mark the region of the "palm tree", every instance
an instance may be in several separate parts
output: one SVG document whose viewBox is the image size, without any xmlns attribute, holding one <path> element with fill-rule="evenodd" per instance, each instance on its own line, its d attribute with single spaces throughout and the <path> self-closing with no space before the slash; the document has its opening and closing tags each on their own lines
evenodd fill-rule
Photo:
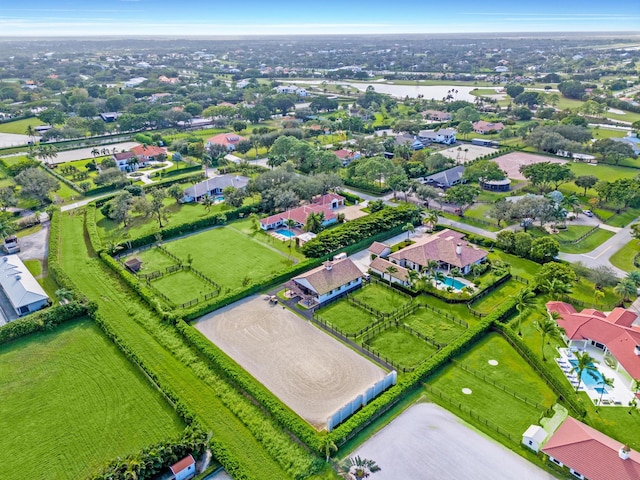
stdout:
<svg viewBox="0 0 640 480">
<path fill-rule="evenodd" d="M 626 280 L 630 280 L 628 281 L 633 282 L 636 287 L 640 287 L 640 270 L 635 270 L 633 271 L 628 273 L 626 278 L 624 279 Z"/>
<path fill-rule="evenodd" d="M 206 195 L 203 199 L 203 203 L 206 212 L 210 212 L 210 209 L 213 204 L 213 199 L 208 195 Z"/>
<path fill-rule="evenodd" d="M 596 375 L 597 369 L 595 366 L 596 360 L 590 356 L 588 352 L 576 352 L 575 357 L 576 355 L 577 364 L 572 368 L 572 372 L 577 373 L 578 379 L 578 383 L 575 390 L 577 394 L 582 382 L 582 373 L 586 372 L 590 375 L 595 379 L 599 378 Z"/>
<path fill-rule="evenodd" d="M 288 218 L 285 222 L 285 226 L 286 226 L 289 233 L 289 243 L 288 247 L 291 248 L 291 244 L 292 240 L 293 237 L 291 233 L 291 229 L 296 226 L 296 223 L 294 219 Z"/>
<path fill-rule="evenodd" d="M 251 228 L 254 232 L 258 232 L 260 228 L 260 223 L 258 215 L 255 213 L 250 213 L 249 217 L 251 224 Z"/>
<path fill-rule="evenodd" d="M 440 271 L 439 270 L 435 270 L 433 274 L 433 279 L 436 285 L 439 283 L 444 283 L 446 279 L 445 275 Z"/>
<path fill-rule="evenodd" d="M 518 293 L 515 297 L 515 306 L 518 313 L 518 335 L 522 336 L 521 328 L 522 320 L 523 313 L 528 309 L 532 307 L 534 303 L 535 294 L 530 290 L 528 288 L 524 288 L 518 292 Z"/>
<path fill-rule="evenodd" d="M 341 466 L 342 471 L 346 474 L 347 478 L 351 480 L 357 480 L 370 477 L 369 476 L 373 473 L 380 471 L 381 469 L 376 463 L 375 461 L 367 459 L 362 459 L 358 456 L 346 459 Z"/>
<path fill-rule="evenodd" d="M 417 282 L 420 277 L 420 275 L 418 271 L 412 269 L 408 269 L 408 276 L 409 284 L 412 286 Z"/>
<path fill-rule="evenodd" d="M 622 302 L 629 301 L 632 296 L 637 294 L 637 288 L 635 284 L 629 278 L 625 278 L 616 285 L 613 290 L 615 294 L 621 296 Z"/>
<path fill-rule="evenodd" d="M 93 155 L 95 161 L 96 156 L 100 154 L 100 150 L 94 147 L 91 151 L 90 153 Z"/>
<path fill-rule="evenodd" d="M 402 228 L 402 230 L 407 232 L 407 242 L 409 242 L 410 236 L 410 234 L 415 232 L 415 227 L 411 222 L 407 222 Z"/>
<path fill-rule="evenodd" d="M 605 297 L 605 292 L 596 288 L 594 291 L 593 303 L 594 309 L 598 304 L 599 302 L 597 301 Z"/>
<path fill-rule="evenodd" d="M 545 286 L 547 291 L 554 300 L 558 300 L 564 296 L 570 294 L 572 290 L 570 285 L 556 278 L 551 279 L 546 281 Z"/>
<path fill-rule="evenodd" d="M 392 282 L 392 274 L 396 273 L 398 272 L 398 268 L 392 265 L 389 265 L 385 270 L 385 274 L 386 272 L 389 276 L 389 285 L 391 288 Z"/>
<path fill-rule="evenodd" d="M 545 316 L 542 320 L 535 322 L 536 329 L 540 332 L 541 336 L 541 346 L 542 360 L 546 361 L 545 353 L 544 350 L 545 340 L 548 336 L 550 338 L 558 336 L 559 330 L 556 321 L 553 319 Z"/>
<path fill-rule="evenodd" d="M 435 271 L 438 267 L 439 265 L 438 261 L 434 260 L 428 260 L 425 268 L 430 276 L 433 276 Z"/>
<path fill-rule="evenodd" d="M 324 212 L 314 212 L 308 215 L 304 228 L 304 230 L 307 232 L 319 233 L 322 229 L 324 220 L 325 220 Z"/>
<path fill-rule="evenodd" d="M 429 231 L 433 231 L 433 230 L 437 224 L 438 220 L 438 215 L 436 211 L 434 210 L 428 210 L 423 218 L 423 224 L 427 227 Z"/>
<path fill-rule="evenodd" d="M 63 288 L 59 289 L 55 291 L 55 296 L 62 302 L 67 303 L 72 299 L 74 295 L 73 291 Z"/>
<path fill-rule="evenodd" d="M 605 387 L 613 387 L 614 385 L 614 380 L 613 378 L 609 378 L 603 375 L 602 374 L 602 379 L 597 383 L 602 386 L 600 393 L 599 401 L 598 402 L 598 406 L 600 406 L 602 402 L 602 398 L 605 391 Z M 596 410 L 597 412 L 597 408 L 596 406 Z"/>
<path fill-rule="evenodd" d="M 332 452 L 334 453 L 338 451 L 336 444 L 327 437 L 325 437 L 323 444 L 323 449 L 326 456 L 326 462 L 328 463 Z"/>
<path fill-rule="evenodd" d="M 31 143 L 33 143 L 33 137 L 35 137 L 35 133 L 36 133 L 32 125 L 30 124 L 29 124 L 26 129 L 25 133 L 28 137 L 29 136 Z"/>
</svg>

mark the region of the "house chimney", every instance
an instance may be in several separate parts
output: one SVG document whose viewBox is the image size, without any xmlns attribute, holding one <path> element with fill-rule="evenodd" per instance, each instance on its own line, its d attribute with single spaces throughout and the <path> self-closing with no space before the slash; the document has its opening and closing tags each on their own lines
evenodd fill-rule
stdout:
<svg viewBox="0 0 640 480">
<path fill-rule="evenodd" d="M 459 242 L 456 247 L 456 253 L 457 255 L 461 255 L 462 251 L 462 246 Z"/>
<path fill-rule="evenodd" d="M 325 261 L 325 267 L 327 271 L 333 270 L 332 269 L 333 263 L 331 261 L 327 261 L 326 263 Z"/>
<path fill-rule="evenodd" d="M 634 349 L 634 353 L 636 356 L 640 356 L 640 345 L 636 345 Z"/>
<path fill-rule="evenodd" d="M 619 457 L 624 460 L 625 460 L 629 459 L 631 450 L 629 446 L 625 444 L 619 450 Z"/>
</svg>

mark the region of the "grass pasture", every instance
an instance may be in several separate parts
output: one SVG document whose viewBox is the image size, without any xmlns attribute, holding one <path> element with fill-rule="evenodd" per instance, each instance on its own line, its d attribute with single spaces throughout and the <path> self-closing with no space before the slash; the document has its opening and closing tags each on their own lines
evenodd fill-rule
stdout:
<svg viewBox="0 0 640 480">
<path fill-rule="evenodd" d="M 352 297 L 383 313 L 390 313 L 410 302 L 410 298 L 398 292 L 379 283 L 372 283 L 352 293 Z"/>
<path fill-rule="evenodd" d="M 483 314 L 488 314 L 494 311 L 499 305 L 503 303 L 505 298 L 509 298 L 515 296 L 521 289 L 525 288 L 525 285 L 513 279 L 511 279 L 500 286 L 495 290 L 489 294 L 472 303 L 471 306 L 474 310 Z"/>
<path fill-rule="evenodd" d="M 215 291 L 214 287 L 187 269 L 178 271 L 161 277 L 152 281 L 151 284 L 155 289 L 163 293 L 174 304 L 179 305 L 198 298 L 202 298 L 204 295 Z"/>
<path fill-rule="evenodd" d="M 380 357 L 388 359 L 404 368 L 414 368 L 436 352 L 436 348 L 422 339 L 417 337 L 407 330 L 397 327 L 392 327 L 381 331 L 370 338 L 365 342 L 368 347 L 377 353 Z"/>
<path fill-rule="evenodd" d="M 133 453 L 150 444 L 179 435 L 184 426 L 162 395 L 152 387 L 142 373 L 132 365 L 88 318 L 68 323 L 51 332 L 28 336 L 0 348 L 0 395 L 2 399 L 2 414 L 0 418 L 0 430 L 9 434 L 0 436 L 0 449 L 3 459 L 3 478 L 10 479 L 34 478 L 85 478 L 96 472 L 102 465 L 116 457 Z"/>
<path fill-rule="evenodd" d="M 40 126 L 44 123 L 37 118 L 34 117 L 30 118 L 8 122 L 0 124 L 0 133 L 9 133 L 13 134 L 26 135 L 26 131 L 29 125 L 33 127 Z"/>
<path fill-rule="evenodd" d="M 336 327 L 341 331 L 350 334 L 354 334 L 372 324 L 376 320 L 373 316 L 363 309 L 345 299 L 341 299 L 319 310 L 318 313 L 319 317 Z"/>
<path fill-rule="evenodd" d="M 416 331 L 434 340 L 439 343 L 448 344 L 463 333 L 467 329 L 462 325 L 458 324 L 444 318 L 432 311 L 425 308 L 422 308 L 402 320 L 404 323 Z"/>
</svg>

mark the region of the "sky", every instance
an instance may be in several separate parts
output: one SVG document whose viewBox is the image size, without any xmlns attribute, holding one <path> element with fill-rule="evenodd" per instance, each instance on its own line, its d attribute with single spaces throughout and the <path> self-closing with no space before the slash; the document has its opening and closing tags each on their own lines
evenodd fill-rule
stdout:
<svg viewBox="0 0 640 480">
<path fill-rule="evenodd" d="M 246 0 L 239 1 L 201 0 L 30 0 L 23 2 L 0 0 L 0 36 L 177 35 L 263 35 L 437 33 L 567 32 L 640 31 L 640 11 L 637 0 L 618 0 L 612 3 L 596 0 L 457 0 L 452 2 L 429 0 Z"/>
</svg>

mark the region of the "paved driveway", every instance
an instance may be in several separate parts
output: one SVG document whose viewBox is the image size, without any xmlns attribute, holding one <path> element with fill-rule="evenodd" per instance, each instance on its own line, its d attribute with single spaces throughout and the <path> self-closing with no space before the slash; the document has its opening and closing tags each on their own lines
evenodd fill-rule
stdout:
<svg viewBox="0 0 640 480">
<path fill-rule="evenodd" d="M 485 480 L 550 480 L 554 477 L 500 444 L 480 433 L 446 410 L 434 404 L 422 403 L 411 407 L 352 453 L 360 457 L 375 460 L 382 470 L 374 475 L 375 480 L 425 479 L 454 480 L 464 479 Z"/>
</svg>

